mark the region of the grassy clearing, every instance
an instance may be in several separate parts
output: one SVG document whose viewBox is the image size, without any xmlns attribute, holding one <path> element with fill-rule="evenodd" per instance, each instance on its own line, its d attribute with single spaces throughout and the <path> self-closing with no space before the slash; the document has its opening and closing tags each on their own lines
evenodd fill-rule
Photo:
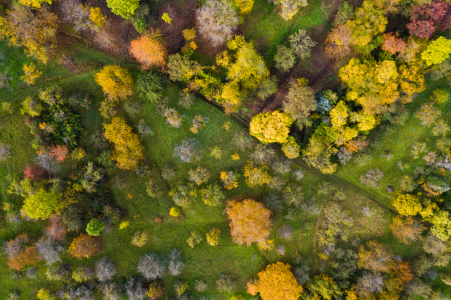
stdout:
<svg viewBox="0 0 451 300">
<path fill-rule="evenodd" d="M 432 129 L 421 125 L 420 120 L 414 117 L 415 111 L 424 103 L 428 102 L 433 90 L 440 88 L 444 88 L 451 92 L 449 85 L 444 80 L 436 82 L 430 81 L 426 90 L 419 95 L 412 103 L 408 104 L 410 115 L 405 125 L 392 126 L 382 133 L 381 146 L 371 151 L 372 160 L 364 166 L 360 166 L 352 160 L 346 165 L 341 167 L 335 174 L 340 177 L 373 192 L 386 200 L 389 205 L 389 200 L 393 195 L 385 191 L 389 185 L 395 187 L 395 193 L 402 192 L 399 183 L 402 176 L 412 174 L 413 170 L 418 167 L 426 164 L 422 157 L 435 148 L 435 143 L 438 138 L 432 135 Z M 380 181 L 379 189 L 373 189 L 362 184 L 359 179 L 360 175 L 373 168 L 378 168 L 385 174 Z M 411 148 L 414 142 L 423 142 L 427 144 L 427 149 L 426 153 L 420 154 L 418 159 L 414 159 L 411 153 Z M 438 106 L 442 111 L 442 119 L 449 120 L 451 105 L 449 101 L 443 105 Z M 400 160 L 402 164 L 410 166 L 402 171 L 397 165 Z M 393 154 L 393 157 L 389 160 L 382 156 L 386 154 Z M 380 128 L 376 128 L 370 135 L 375 135 Z"/>
</svg>

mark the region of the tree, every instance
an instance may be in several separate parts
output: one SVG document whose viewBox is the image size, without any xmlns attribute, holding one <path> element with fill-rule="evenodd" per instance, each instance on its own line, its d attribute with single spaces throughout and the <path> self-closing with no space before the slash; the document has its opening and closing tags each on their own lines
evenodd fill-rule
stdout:
<svg viewBox="0 0 451 300">
<path fill-rule="evenodd" d="M 354 42 L 352 35 L 352 31 L 346 22 L 333 28 L 327 36 L 325 43 L 325 51 L 331 58 L 338 59 L 344 57 L 350 54 L 352 46 Z"/>
<path fill-rule="evenodd" d="M 218 229 L 213 228 L 208 232 L 207 232 L 206 236 L 206 240 L 209 245 L 214 247 L 214 246 L 218 245 L 219 241 L 220 230 Z"/>
<path fill-rule="evenodd" d="M 167 62 L 167 66 L 170 79 L 174 81 L 180 81 L 187 82 L 197 75 L 203 74 L 203 67 L 197 61 L 190 60 L 188 56 L 179 53 L 173 54 L 168 56 Z"/>
<path fill-rule="evenodd" d="M 163 89 L 165 85 L 165 81 L 160 75 L 157 71 L 151 70 L 147 72 L 141 72 L 138 76 L 136 83 L 136 89 L 138 96 L 142 98 L 151 103 L 157 103 L 162 97 Z"/>
<path fill-rule="evenodd" d="M 107 4 L 114 14 L 119 15 L 126 19 L 130 18 L 134 13 L 137 8 L 138 8 L 140 0 L 107 0 Z"/>
<path fill-rule="evenodd" d="M 297 56 L 301 59 L 307 59 L 311 54 L 311 50 L 317 43 L 312 40 L 310 36 L 308 36 L 306 30 L 302 29 L 299 29 L 299 31 L 289 36 L 290 46 L 291 48 Z"/>
<path fill-rule="evenodd" d="M 97 25 L 97 28 L 96 29 L 93 25 L 93 29 L 96 31 L 98 31 L 103 28 L 106 22 L 106 16 L 103 15 L 100 8 L 99 7 L 93 8 L 95 7 L 91 7 L 90 10 L 89 18 L 96 27 Z"/>
<path fill-rule="evenodd" d="M 359 247 L 359 251 L 358 253 L 359 257 L 358 262 L 358 267 L 366 269 L 376 273 L 381 272 L 390 272 L 390 264 L 392 260 L 392 253 L 383 245 L 377 242 L 373 241 L 369 241 L 366 246 L 362 245 Z"/>
<path fill-rule="evenodd" d="M 74 24 L 74 28 L 76 32 L 86 32 L 87 30 L 91 30 L 97 32 L 102 28 L 106 20 L 106 18 L 101 12 L 100 8 L 94 8 L 87 6 L 83 5 L 80 0 L 66 0 L 62 1 L 59 7 L 64 19 L 66 22 Z"/>
<path fill-rule="evenodd" d="M 102 230 L 103 231 L 104 229 L 104 223 L 99 221 L 96 219 L 92 219 L 88 224 L 86 230 L 87 233 L 91 236 L 99 236 Z"/>
<path fill-rule="evenodd" d="M 408 194 L 402 194 L 398 196 L 397 196 L 392 203 L 393 206 L 397 209 L 398 213 L 404 216 L 414 216 L 422 210 L 422 206 L 419 200 L 416 196 Z"/>
<path fill-rule="evenodd" d="M 393 55 L 394 55 L 399 52 L 403 52 L 407 45 L 402 39 L 397 37 L 392 33 L 388 33 L 383 35 L 383 36 L 384 41 L 382 45 L 382 50 L 389 52 Z"/>
<path fill-rule="evenodd" d="M 49 192 L 41 188 L 35 193 L 30 195 L 25 199 L 24 204 L 24 208 L 27 215 L 33 219 L 40 219 L 44 220 L 49 218 L 53 211 L 58 211 L 64 207 L 64 205 L 58 201 L 62 198 L 62 194 L 58 193 L 53 190 Z"/>
<path fill-rule="evenodd" d="M 200 34 L 212 42 L 215 47 L 223 44 L 232 37 L 233 31 L 238 24 L 239 20 L 235 10 L 231 2 L 224 0 L 207 0 L 203 6 L 196 12 L 196 17 L 198 24 Z"/>
<path fill-rule="evenodd" d="M 268 171 L 268 166 L 264 164 L 262 164 L 259 168 L 258 166 L 254 166 L 252 162 L 248 162 L 244 168 L 244 175 L 246 179 L 246 182 L 249 187 L 255 187 L 253 186 L 258 185 L 269 184 L 273 178 L 268 174 L 267 169 Z"/>
<path fill-rule="evenodd" d="M 297 13 L 299 8 L 307 6 L 308 4 L 307 0 L 275 0 L 271 2 L 273 2 L 280 5 L 281 7 L 279 15 L 286 21 L 291 20 L 296 13 Z"/>
<path fill-rule="evenodd" d="M 343 1 L 340 5 L 334 19 L 333 25 L 337 27 L 338 26 L 345 23 L 350 19 L 353 19 L 355 16 L 355 11 L 354 6 L 347 1 Z"/>
<path fill-rule="evenodd" d="M 132 127 L 126 124 L 126 120 L 120 117 L 115 117 L 110 124 L 104 124 L 105 132 L 104 137 L 115 145 L 112 156 L 112 160 L 116 161 L 117 165 L 120 169 L 128 170 L 135 169 L 140 161 L 143 157 L 144 148 L 141 144 L 138 135 L 132 132 Z"/>
<path fill-rule="evenodd" d="M 283 143 L 287 140 L 289 133 L 291 124 L 293 123 L 293 119 L 285 113 L 276 110 L 276 111 L 265 113 L 261 113 L 256 116 L 252 118 L 250 125 L 250 134 L 258 139 L 264 143 Z"/>
<path fill-rule="evenodd" d="M 290 269 L 291 268 L 289 264 L 285 264 L 281 262 L 277 262 L 266 267 L 266 269 L 258 273 L 258 282 L 256 286 L 258 292 L 263 300 L 297 300 L 300 296 L 303 290 L 301 286 L 297 282 L 293 274 Z"/>
<path fill-rule="evenodd" d="M 34 181 L 38 182 L 42 180 L 44 178 L 42 178 L 45 173 L 45 170 L 38 166 L 27 166 L 26 171 L 25 169 L 24 174 L 25 178 L 29 178 L 33 181 Z"/>
<path fill-rule="evenodd" d="M 370 43 L 375 36 L 379 34 L 384 32 L 387 24 L 387 19 L 384 15 L 384 11 L 377 7 L 375 3 L 371 0 L 367 0 L 362 3 L 362 6 L 356 9 L 355 18 L 354 20 L 348 20 L 347 24 L 353 33 L 352 36 L 356 46 L 363 47 Z"/>
<path fill-rule="evenodd" d="M 195 139 L 191 138 L 186 138 L 182 140 L 180 144 L 177 144 L 174 148 L 174 156 L 178 157 L 182 162 L 190 163 L 191 162 L 199 160 L 201 157 L 201 152 L 199 149 L 199 144 Z"/>
<path fill-rule="evenodd" d="M 274 76 L 269 77 L 271 78 L 267 78 L 263 79 L 258 88 L 257 96 L 263 99 L 273 94 L 277 91 L 277 78 Z"/>
<path fill-rule="evenodd" d="M 138 262 L 137 270 L 148 280 L 154 280 L 158 278 L 162 278 L 166 269 L 166 268 L 162 259 L 152 252 L 141 257 Z"/>
<path fill-rule="evenodd" d="M 148 241 L 148 235 L 144 232 L 137 231 L 133 236 L 131 242 L 132 245 L 139 247 L 143 247 Z"/>
<path fill-rule="evenodd" d="M 56 162 L 61 162 L 65 160 L 68 156 L 69 155 L 69 151 L 68 147 L 64 145 L 60 146 L 61 145 L 57 145 L 49 148 L 49 157 L 50 157 L 56 160 Z"/>
<path fill-rule="evenodd" d="M 52 1 L 50 0 L 19 0 L 19 3 L 23 5 L 27 6 L 33 9 L 39 9 L 44 4 L 42 3 L 46 3 L 50 5 L 52 4 Z"/>
<path fill-rule="evenodd" d="M 74 257 L 78 259 L 89 258 L 98 253 L 101 249 L 102 245 L 100 240 L 87 234 L 80 234 L 80 236 L 76 237 L 72 242 L 69 248 L 69 254 Z"/>
<path fill-rule="evenodd" d="M 303 158 L 307 163 L 307 164 L 314 167 L 318 169 L 323 173 L 328 174 L 332 174 L 338 168 L 337 164 L 330 161 L 331 157 L 337 153 L 338 149 L 334 147 L 332 143 L 327 140 L 324 136 L 314 135 L 310 138 L 308 145 L 302 152 L 304 154 Z"/>
<path fill-rule="evenodd" d="M 23 65 L 24 76 L 21 76 L 21 80 L 22 80 L 29 85 L 31 85 L 35 83 L 36 79 L 40 77 L 42 74 L 42 72 L 38 70 L 34 64 L 32 63 L 29 65 Z"/>
<path fill-rule="evenodd" d="M 267 209 L 260 203 L 250 199 L 247 199 L 241 202 L 238 202 L 234 200 L 229 201 L 227 205 L 226 212 L 230 223 L 232 239 L 235 243 L 241 245 L 245 243 L 248 247 L 255 242 L 261 244 L 265 243 L 269 236 L 272 223 L 270 217 L 271 211 Z"/>
<path fill-rule="evenodd" d="M 317 103 L 312 88 L 308 86 L 302 78 L 292 83 L 289 90 L 287 95 L 283 103 L 283 108 L 284 112 L 288 114 L 293 120 L 299 119 L 303 120 L 307 118 L 310 114 L 310 113 L 316 109 Z"/>
<path fill-rule="evenodd" d="M 285 46 L 281 45 L 279 45 L 275 56 L 274 59 L 276 68 L 282 72 L 285 72 L 289 70 L 294 66 L 295 60 L 294 51 L 291 49 Z"/>
<path fill-rule="evenodd" d="M 447 39 L 442 36 L 437 39 L 431 42 L 425 50 L 421 54 L 421 58 L 425 61 L 428 66 L 439 64 L 447 59 L 451 53 L 451 39 Z"/>
<path fill-rule="evenodd" d="M 299 155 L 300 151 L 300 147 L 296 142 L 294 138 L 295 137 L 290 136 L 287 140 L 282 146 L 282 150 L 287 157 L 291 159 L 297 158 Z"/>
<path fill-rule="evenodd" d="M 421 124 L 430 127 L 441 117 L 441 110 L 437 109 L 432 102 L 428 102 L 430 103 L 425 103 L 416 111 L 415 116 L 415 117 L 421 120 Z"/>
<path fill-rule="evenodd" d="M 51 295 L 49 290 L 42 288 L 38 291 L 38 292 L 36 296 L 37 299 L 42 300 L 55 300 L 56 298 Z"/>
<path fill-rule="evenodd" d="M 204 203 L 210 206 L 216 206 L 222 203 L 222 202 L 226 197 L 218 184 L 211 184 L 201 189 L 201 198 Z"/>
<path fill-rule="evenodd" d="M 239 9 L 240 13 L 243 15 L 249 14 L 254 4 L 254 0 L 234 0 L 235 4 Z"/>
<path fill-rule="evenodd" d="M 102 70 L 95 74 L 94 78 L 97 84 L 101 86 L 103 91 L 107 96 L 110 101 L 115 102 L 122 100 L 133 94 L 133 89 L 134 87 L 133 80 L 130 74 L 126 69 L 116 65 L 106 65 Z"/>
<path fill-rule="evenodd" d="M 393 218 L 392 225 L 391 223 L 390 227 L 394 236 L 404 244 L 409 244 L 416 241 L 420 238 L 421 234 L 425 229 L 424 225 L 419 221 L 410 217 L 404 218 L 397 216 Z"/>
<path fill-rule="evenodd" d="M 110 280 L 116 273 L 115 264 L 107 259 L 106 257 L 105 257 L 95 263 L 95 272 L 97 277 L 100 282 L 104 282 Z"/>
<path fill-rule="evenodd" d="M 156 37 L 145 34 L 135 40 L 131 41 L 129 51 L 131 55 L 141 63 L 141 67 L 145 70 L 149 69 L 155 66 L 162 67 L 165 65 L 165 61 L 167 53 L 165 48 L 160 41 L 158 41 Z"/>
<path fill-rule="evenodd" d="M 310 293 L 313 294 L 314 299 L 320 299 L 329 300 L 338 298 L 342 293 L 337 285 L 332 278 L 326 275 L 322 274 L 316 277 L 312 280 L 307 283 L 307 287 Z"/>
<path fill-rule="evenodd" d="M 369 170 L 365 173 L 360 175 L 360 181 L 364 184 L 375 189 L 378 187 L 378 182 L 382 179 L 383 175 L 383 173 L 377 168 L 375 169 L 371 169 Z"/>
<path fill-rule="evenodd" d="M 48 62 L 48 51 L 54 48 L 53 42 L 55 40 L 58 24 L 57 16 L 51 12 L 46 7 L 42 7 L 34 13 L 29 7 L 18 4 L 13 4 L 12 9 L 8 11 L 6 17 L 0 17 L 0 39 L 7 39 L 9 44 L 10 45 L 16 47 L 25 47 L 25 53 L 30 56 L 45 64 Z"/>
<path fill-rule="evenodd" d="M 77 282 L 84 282 L 90 280 L 94 277 L 94 271 L 92 268 L 85 266 L 80 266 L 75 269 L 72 274 L 72 279 L 73 279 Z"/>
<path fill-rule="evenodd" d="M 430 38 L 435 31 L 436 30 L 445 31 L 451 27 L 451 16 L 450 11 L 451 5 L 448 3 L 440 1 L 430 1 L 425 4 L 421 5 L 413 5 L 411 11 L 410 23 L 407 26 L 411 35 L 421 38 Z"/>
<path fill-rule="evenodd" d="M 358 279 L 357 283 L 355 286 L 355 292 L 358 296 L 363 297 L 369 297 L 373 294 L 378 292 L 382 292 L 384 285 L 384 279 L 382 275 L 380 274 L 373 274 L 365 272 L 363 276 L 359 278 Z"/>
<path fill-rule="evenodd" d="M 27 234 L 23 233 L 23 234 L 18 235 L 15 239 L 5 242 L 5 251 L 8 257 L 8 261 L 7 264 L 10 269 L 19 270 L 23 268 L 24 266 L 29 264 L 33 265 L 37 263 L 37 258 L 38 254 L 35 247 L 29 246 L 28 247 L 29 241 Z"/>
<path fill-rule="evenodd" d="M 62 218 L 60 215 L 56 214 L 52 214 L 49 219 L 50 226 L 49 226 L 45 228 L 46 234 L 48 236 L 53 240 L 62 241 L 66 238 L 68 228 L 62 224 Z"/>
</svg>

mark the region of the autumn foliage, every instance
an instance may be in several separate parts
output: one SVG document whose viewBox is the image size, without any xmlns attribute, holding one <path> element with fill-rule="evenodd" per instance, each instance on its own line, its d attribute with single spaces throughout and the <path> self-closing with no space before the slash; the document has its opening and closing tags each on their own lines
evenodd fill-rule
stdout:
<svg viewBox="0 0 451 300">
<path fill-rule="evenodd" d="M 132 77 L 126 69 L 116 65 L 109 65 L 104 67 L 101 71 L 95 74 L 95 79 L 96 83 L 102 87 L 103 92 L 107 95 L 108 99 L 114 102 L 125 99 L 133 94 L 134 85 Z"/>
<path fill-rule="evenodd" d="M 132 132 L 132 127 L 128 125 L 124 119 L 120 117 L 115 117 L 110 124 L 104 124 L 105 132 L 104 134 L 105 138 L 115 145 L 112 156 L 112 160 L 116 161 L 117 165 L 120 169 L 128 170 L 135 169 L 140 161 L 143 157 L 144 147 L 142 146 L 138 135 Z"/>
<path fill-rule="evenodd" d="M 411 217 L 407 217 L 403 218 L 399 216 L 393 217 L 393 221 L 390 227 L 394 236 L 404 244 L 409 244 L 416 241 L 420 238 L 421 234 L 425 229 L 421 222 Z"/>
<path fill-rule="evenodd" d="M 291 117 L 284 113 L 279 111 L 272 111 L 274 112 L 262 113 L 259 114 L 253 118 L 250 124 L 250 134 L 258 139 L 264 143 L 284 143 L 287 139 L 290 131 L 290 127 L 294 120 Z"/>
<path fill-rule="evenodd" d="M 63 225 L 61 221 L 62 217 L 61 216 L 56 214 L 52 214 L 49 220 L 50 225 L 49 226 L 45 228 L 45 230 L 48 236 L 54 240 L 62 241 L 66 238 L 67 232 L 67 227 Z"/>
<path fill-rule="evenodd" d="M 281 262 L 278 262 L 267 266 L 265 270 L 258 273 L 258 278 L 257 289 L 260 295 L 263 300 L 297 300 L 300 296 L 303 290 L 301 286 L 297 282 L 293 274 L 290 269 L 291 268 L 289 264 L 285 264 Z"/>
<path fill-rule="evenodd" d="M 5 243 L 5 248 L 9 261 L 5 264 L 7 264 L 9 268 L 19 271 L 26 265 L 35 265 L 38 261 L 38 255 L 37 250 L 34 246 L 30 246 L 27 234 L 23 234 L 19 235 L 14 239 Z"/>
<path fill-rule="evenodd" d="M 29 166 L 25 169 L 24 174 L 25 178 L 29 178 L 34 181 L 41 181 L 43 176 L 45 172 L 45 170 L 38 166 Z"/>
<path fill-rule="evenodd" d="M 90 258 L 101 250 L 101 243 L 100 239 L 91 236 L 87 234 L 80 234 L 80 236 L 75 238 L 70 245 L 69 250 L 70 255 L 78 259 L 86 258 Z"/>
<path fill-rule="evenodd" d="M 416 5 L 412 6 L 412 12 L 410 20 L 411 21 L 407 26 L 411 35 L 421 38 L 430 38 L 436 30 L 445 31 L 451 27 L 451 4 L 444 1 L 436 0 L 431 3 L 422 5 Z"/>
<path fill-rule="evenodd" d="M 271 215 L 271 211 L 267 209 L 260 203 L 250 199 L 247 199 L 241 202 L 238 202 L 234 200 L 229 201 L 226 210 L 227 215 L 230 223 L 232 239 L 235 242 L 240 245 L 245 244 L 248 246 L 255 242 L 261 244 L 265 243 L 269 236 L 272 224 L 270 217 Z"/>
<path fill-rule="evenodd" d="M 50 147 L 49 152 L 49 156 L 53 158 L 58 162 L 62 162 L 63 161 L 67 158 L 69 153 L 69 149 L 65 145 L 59 146 L 61 145 L 58 145 Z"/>
<path fill-rule="evenodd" d="M 130 54 L 140 62 L 143 69 L 147 70 L 155 66 L 161 67 L 165 65 L 165 61 L 167 54 L 165 49 L 161 42 L 147 34 L 139 37 L 138 39 L 131 41 L 129 50 Z"/>
</svg>

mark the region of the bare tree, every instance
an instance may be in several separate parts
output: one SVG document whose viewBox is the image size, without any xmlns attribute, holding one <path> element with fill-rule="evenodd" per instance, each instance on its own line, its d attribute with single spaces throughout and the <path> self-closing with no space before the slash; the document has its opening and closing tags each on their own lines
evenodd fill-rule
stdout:
<svg viewBox="0 0 451 300">
<path fill-rule="evenodd" d="M 115 264 L 106 258 L 105 257 L 95 263 L 95 269 L 96 275 L 99 280 L 99 281 L 104 282 L 112 278 L 116 273 Z"/>
<path fill-rule="evenodd" d="M 0 143 L 0 162 L 4 162 L 5 161 L 11 157 L 10 151 L 11 147 L 8 145 L 1 142 Z"/>
<path fill-rule="evenodd" d="M 142 300 L 146 298 L 146 290 L 143 286 L 143 284 L 141 280 L 134 278 L 130 278 L 127 283 L 126 287 L 126 293 L 128 296 L 130 300 Z"/>
<path fill-rule="evenodd" d="M 283 225 L 279 230 L 279 237 L 287 241 L 291 241 L 293 236 L 293 231 L 292 227 L 291 227 L 287 225 Z"/>
<path fill-rule="evenodd" d="M 368 297 L 375 293 L 380 292 L 383 290 L 384 284 L 384 280 L 383 276 L 379 274 L 375 275 L 370 273 L 364 273 L 364 275 L 358 279 L 357 283 L 355 286 L 355 291 L 359 296 L 364 297 Z"/>
<path fill-rule="evenodd" d="M 51 265 L 57 262 L 60 262 L 61 260 L 59 253 L 60 252 L 64 250 L 64 248 L 62 247 L 52 239 L 46 236 L 41 238 L 40 239 L 39 241 L 35 243 L 36 248 L 41 257 L 45 260 L 47 265 Z"/>
<path fill-rule="evenodd" d="M 226 0 L 207 0 L 203 6 L 197 11 L 196 16 L 199 26 L 199 33 L 208 39 L 216 46 L 223 44 L 232 37 L 233 31 L 239 22 L 237 14 L 232 3 Z"/>
<path fill-rule="evenodd" d="M 183 262 L 181 258 L 181 254 L 182 254 L 181 250 L 174 248 L 169 255 L 170 260 L 168 269 L 170 274 L 174 276 L 179 275 L 184 268 L 185 268 L 185 264 Z"/>
<path fill-rule="evenodd" d="M 250 155 L 251 160 L 255 162 L 260 164 L 263 163 L 270 163 L 274 157 L 275 155 L 275 150 L 263 144 L 256 144 L 258 145 L 254 148 L 255 150 Z"/>
<path fill-rule="evenodd" d="M 195 139 L 191 138 L 185 138 L 181 143 L 175 146 L 174 151 L 174 156 L 178 157 L 182 162 L 190 163 L 191 162 L 199 160 L 201 155 L 201 151 L 197 148 L 199 148 L 199 144 Z"/>
<path fill-rule="evenodd" d="M 158 278 L 162 278 L 166 269 L 166 268 L 162 259 L 152 252 L 141 257 L 138 262 L 137 270 L 148 280 L 154 280 Z"/>
</svg>

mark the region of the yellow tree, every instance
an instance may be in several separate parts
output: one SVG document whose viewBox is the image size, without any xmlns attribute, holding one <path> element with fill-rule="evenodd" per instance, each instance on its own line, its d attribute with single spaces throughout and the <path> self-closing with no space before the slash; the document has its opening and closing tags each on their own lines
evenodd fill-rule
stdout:
<svg viewBox="0 0 451 300">
<path fill-rule="evenodd" d="M 132 95 L 134 86 L 132 77 L 127 69 L 121 67 L 116 65 L 108 65 L 103 68 L 100 72 L 96 73 L 94 77 L 97 84 L 101 86 L 103 91 L 107 96 L 109 100 L 114 101 L 125 99 L 127 97 Z"/>
<path fill-rule="evenodd" d="M 21 80 L 22 80 L 29 85 L 31 85 L 35 83 L 36 79 L 40 77 L 42 74 L 42 72 L 38 70 L 36 66 L 32 63 L 29 65 L 23 65 L 24 76 L 21 76 Z"/>
<path fill-rule="evenodd" d="M 132 127 L 126 124 L 126 121 L 120 117 L 115 117 L 110 124 L 104 124 L 105 131 L 104 136 L 115 146 L 113 151 L 112 158 L 120 169 L 128 170 L 135 169 L 141 159 L 143 159 L 144 148 L 141 144 L 138 135 L 132 132 Z"/>
<path fill-rule="evenodd" d="M 417 215 L 421 210 L 422 212 L 422 206 L 419 200 L 416 196 L 408 194 L 402 194 L 398 196 L 397 196 L 392 203 L 395 208 L 397 209 L 398 213 L 404 216 L 413 216 Z"/>
<path fill-rule="evenodd" d="M 270 217 L 271 215 L 271 211 L 267 209 L 260 203 L 250 199 L 247 199 L 241 202 L 238 202 L 234 200 L 229 201 L 225 210 L 230 223 L 232 240 L 239 245 L 245 244 L 250 247 L 252 243 L 256 242 L 263 245 L 269 237 L 272 224 Z"/>
<path fill-rule="evenodd" d="M 285 264 L 281 262 L 277 262 L 266 267 L 266 269 L 258 273 L 258 277 L 257 290 L 263 300 L 297 300 L 300 296 L 303 290 L 301 286 L 297 282 L 292 272 L 289 264 Z"/>
<path fill-rule="evenodd" d="M 377 242 L 373 241 L 369 241 L 365 246 L 361 245 L 358 252 L 359 259 L 358 260 L 358 267 L 366 269 L 376 273 L 381 272 L 389 272 L 392 260 L 392 253 L 383 245 Z"/>
<path fill-rule="evenodd" d="M 163 67 L 165 64 L 165 60 L 167 55 L 166 50 L 162 43 L 155 38 L 147 34 L 139 37 L 138 39 L 131 41 L 129 51 L 132 56 L 140 62 L 143 69 L 147 70 L 154 66 Z"/>
<path fill-rule="evenodd" d="M 285 113 L 276 110 L 276 111 L 265 113 L 261 113 L 256 116 L 252 118 L 250 125 L 250 134 L 258 139 L 264 143 L 284 143 L 287 139 L 290 131 L 290 127 L 294 121 L 290 116 Z"/>
</svg>

